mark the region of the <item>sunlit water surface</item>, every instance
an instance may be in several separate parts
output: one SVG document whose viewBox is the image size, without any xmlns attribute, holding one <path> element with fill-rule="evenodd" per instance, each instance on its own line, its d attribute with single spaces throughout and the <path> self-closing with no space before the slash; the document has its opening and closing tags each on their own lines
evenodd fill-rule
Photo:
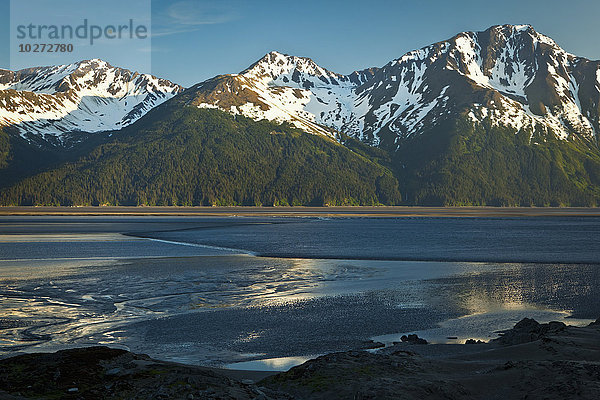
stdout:
<svg viewBox="0 0 600 400">
<path fill-rule="evenodd" d="M 436 343 L 461 343 L 468 338 L 489 339 L 527 315 L 542 321 L 561 320 L 571 324 L 585 324 L 600 316 L 600 282 L 598 245 L 600 225 L 594 218 L 459 219 L 423 218 L 318 220 L 314 219 L 184 218 L 6 218 L 0 221 L 0 354 L 6 356 L 21 351 L 43 351 L 78 345 L 99 344 L 119 346 L 159 358 L 189 363 L 247 369 L 284 370 L 320 353 L 365 347 L 370 339 L 390 344 L 406 333 L 416 333 Z"/>
</svg>

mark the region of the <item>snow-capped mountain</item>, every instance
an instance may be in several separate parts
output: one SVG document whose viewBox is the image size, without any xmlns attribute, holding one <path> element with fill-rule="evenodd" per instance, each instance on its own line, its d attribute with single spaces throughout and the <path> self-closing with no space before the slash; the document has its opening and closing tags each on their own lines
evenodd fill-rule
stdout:
<svg viewBox="0 0 600 400">
<path fill-rule="evenodd" d="M 597 206 L 600 202 L 600 151 L 597 135 L 600 130 L 600 61 L 592 61 L 567 53 L 552 40 L 527 25 L 502 25 L 480 32 L 466 32 L 404 55 L 379 68 L 372 68 L 345 75 L 324 69 L 310 59 L 271 52 L 239 74 L 221 75 L 184 90 L 171 82 L 112 67 L 98 59 L 71 65 L 0 73 L 0 204 L 19 204 L 329 204 L 330 193 L 337 193 L 336 204 L 392 204 L 422 205 L 565 206 Z M 300 135 L 290 127 L 252 121 L 205 108 L 213 108 L 259 120 L 264 119 L 289 122 L 314 135 Z M 129 125 L 115 147 L 115 135 L 89 135 L 101 131 L 114 132 Z M 34 144 L 27 147 L 19 135 Z M 346 134 L 363 142 L 347 140 Z"/>
<path fill-rule="evenodd" d="M 505 126 L 518 131 L 552 134 L 562 139 L 574 134 L 592 138 L 600 129 L 600 62 L 574 56 L 561 49 L 552 39 L 537 32 L 529 25 L 504 25 L 492 27 L 486 31 L 461 33 L 450 39 L 408 53 L 382 67 L 341 75 L 320 67 L 310 59 L 271 52 L 240 74 L 219 76 L 194 86 L 187 95 L 189 103 L 199 107 L 216 107 L 234 114 L 242 114 L 255 119 L 289 121 L 310 132 L 336 136 L 329 128 L 354 136 L 370 144 L 393 148 L 403 139 L 427 130 L 448 119 L 462 115 L 470 119 L 473 124 L 486 123 Z"/>
<path fill-rule="evenodd" d="M 241 114 L 257 120 L 263 119 L 292 122 L 296 126 L 309 132 L 330 135 L 335 135 L 329 128 L 356 134 L 362 130 L 356 111 L 356 88 L 372 79 L 377 70 L 376 68 L 354 73 L 348 76 L 337 74 L 319 66 L 310 58 L 290 56 L 273 51 L 239 74 L 222 75 L 196 85 L 183 95 L 189 99 L 189 104 L 204 108 L 218 108 L 233 114 Z"/>
<path fill-rule="evenodd" d="M 504 25 L 492 27 L 485 31 L 460 33 L 452 38 L 408 53 L 380 68 L 372 68 L 343 75 L 322 68 L 311 59 L 271 52 L 239 74 L 221 75 L 196 85 L 184 92 L 182 87 L 166 80 L 113 67 L 98 59 L 62 66 L 26 69 L 15 72 L 0 70 L 0 127 L 10 126 L 25 138 L 41 137 L 59 146 L 68 136 L 77 140 L 77 132 L 89 133 L 121 129 L 137 120 L 154 107 L 178 94 L 182 103 L 204 108 L 218 108 L 233 114 L 241 114 L 257 120 L 264 119 L 290 122 L 308 132 L 336 137 L 341 132 L 357 138 L 368 144 L 394 150 L 406 138 L 426 131 L 461 116 L 476 124 L 504 126 L 512 130 L 544 135 L 550 134 L 562 139 L 572 136 L 594 137 L 600 129 L 600 63 L 567 53 L 552 40 L 527 25 Z"/>
<path fill-rule="evenodd" d="M 94 59 L 73 64 L 60 66 L 32 68 L 16 71 L 0 70 L 0 127 L 12 127 L 23 137 L 27 139 L 38 137 L 54 144 L 61 144 L 68 133 L 79 132 L 90 133 L 120 129 L 134 122 L 151 109 L 181 92 L 184 88 L 169 81 L 146 74 L 141 74 L 124 69 L 114 67 L 102 60 Z"/>
<path fill-rule="evenodd" d="M 328 128 L 346 132 L 358 132 L 363 128 L 356 116 L 356 88 L 372 79 L 378 68 L 372 68 L 346 75 L 337 74 L 319 66 L 310 58 L 290 56 L 275 52 L 271 52 L 239 74 L 218 76 L 212 79 L 193 86 L 186 94 L 192 104 L 199 107 L 218 108 L 236 114 L 241 114 L 258 120 L 263 119 L 292 122 L 298 127 L 310 132 L 331 135 L 335 134 Z"/>
</svg>

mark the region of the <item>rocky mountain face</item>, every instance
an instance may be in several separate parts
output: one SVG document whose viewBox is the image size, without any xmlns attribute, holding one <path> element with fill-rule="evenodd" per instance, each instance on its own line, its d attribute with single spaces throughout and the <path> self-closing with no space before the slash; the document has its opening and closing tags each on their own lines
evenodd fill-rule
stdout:
<svg viewBox="0 0 600 400">
<path fill-rule="evenodd" d="M 600 62 L 577 57 L 561 49 L 552 39 L 537 32 L 530 26 L 497 25 L 483 32 L 464 32 L 450 39 L 408 53 L 384 66 L 342 75 L 321 68 L 310 59 L 271 52 L 240 74 L 220 76 L 194 86 L 187 95 L 190 103 L 199 107 L 216 107 L 234 114 L 242 114 L 255 119 L 289 121 L 307 131 L 335 136 L 333 130 L 345 133 L 369 144 L 393 150 L 406 138 L 429 130 L 450 118 L 465 114 L 475 125 L 486 120 L 493 125 L 508 127 L 516 131 L 540 132 L 564 139 L 572 135 L 593 137 L 600 128 Z"/>
<path fill-rule="evenodd" d="M 281 122 L 287 121 L 308 132 L 334 136 L 333 130 L 348 132 L 360 132 L 362 128 L 354 110 L 356 88 L 370 80 L 379 69 L 375 68 L 355 72 L 349 75 L 341 75 L 322 68 L 309 58 L 290 56 L 272 51 L 240 74 L 219 76 L 194 86 L 185 94 L 188 104 L 203 108 L 217 108 L 235 114 L 241 114 L 256 120 L 265 119 Z"/>
<path fill-rule="evenodd" d="M 141 74 L 112 66 L 102 60 L 94 59 L 73 64 L 60 66 L 31 68 L 17 71 L 0 70 L 0 127 L 8 127 L 27 140 L 40 139 L 49 144 L 57 146 L 68 146 L 72 139 L 78 141 L 77 132 L 91 133 L 105 131 L 118 130 L 133 123 L 154 107 L 171 98 L 184 89 L 182 87 L 169 81 L 146 74 Z"/>
<path fill-rule="evenodd" d="M 600 130 L 600 62 L 574 56 L 561 49 L 552 39 L 537 32 L 529 25 L 505 25 L 492 27 L 486 31 L 461 33 L 450 39 L 410 52 L 380 68 L 372 68 L 343 75 L 322 68 L 311 59 L 271 52 L 239 74 L 219 76 L 193 86 L 183 97 L 186 103 L 203 108 L 217 108 L 233 114 L 241 114 L 256 120 L 288 121 L 305 131 L 334 137 L 341 132 L 374 146 L 395 150 L 403 139 L 429 130 L 449 119 L 465 115 L 475 124 L 487 121 L 493 125 L 534 133 L 549 134 L 562 139 L 575 135 L 591 138 Z M 152 108 L 183 91 L 182 87 L 166 80 L 113 67 L 99 59 L 69 65 L 27 69 L 15 72 L 0 69 L 0 126 L 13 127 L 24 137 L 41 136 L 59 145 L 68 133 L 118 130 L 134 122 Z"/>
</svg>

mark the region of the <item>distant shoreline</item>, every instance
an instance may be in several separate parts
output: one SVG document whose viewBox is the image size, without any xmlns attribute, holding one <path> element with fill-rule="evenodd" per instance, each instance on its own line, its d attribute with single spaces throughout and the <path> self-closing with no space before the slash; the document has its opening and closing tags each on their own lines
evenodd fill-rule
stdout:
<svg viewBox="0 0 600 400">
<path fill-rule="evenodd" d="M 600 217 L 600 208 L 576 207 L 438 207 L 406 206 L 386 206 L 374 207 L 368 206 L 346 207 L 168 207 L 128 207 L 124 206 L 106 207 L 0 207 L 0 216 L 150 216 L 188 216 L 193 217 L 212 216 L 278 217 L 552 217 L 563 217 L 567 216 L 586 217 Z"/>
</svg>

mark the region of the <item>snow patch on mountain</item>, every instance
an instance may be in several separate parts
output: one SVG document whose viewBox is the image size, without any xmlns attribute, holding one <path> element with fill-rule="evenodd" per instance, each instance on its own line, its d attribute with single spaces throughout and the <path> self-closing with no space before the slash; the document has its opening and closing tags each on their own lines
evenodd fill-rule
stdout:
<svg viewBox="0 0 600 400">
<path fill-rule="evenodd" d="M 453 53 L 453 58 L 463 67 L 457 69 L 460 74 L 465 75 L 477 84 L 484 86 L 489 86 L 489 77 L 482 72 L 482 61 L 480 55 L 481 48 L 479 46 L 472 33 L 467 33 L 456 38 L 454 42 L 455 51 Z"/>
<path fill-rule="evenodd" d="M 465 75 L 477 86 L 496 90 L 504 96 L 500 102 L 494 106 L 488 105 L 488 110 L 483 113 L 479 106 L 467 113 L 474 122 L 481 122 L 482 118 L 489 117 L 494 125 L 502 125 L 511 127 L 518 131 L 524 128 L 537 129 L 541 128 L 553 133 L 561 139 L 566 139 L 574 132 L 590 136 L 595 134 L 594 123 L 588 119 L 589 112 L 583 110 L 579 97 L 579 86 L 573 72 L 577 58 L 561 49 L 553 40 L 536 32 L 529 26 L 503 26 L 492 28 L 500 43 L 499 47 L 486 49 L 487 53 L 497 51 L 493 66 L 486 70 L 482 56 L 483 50 L 479 43 L 477 34 L 469 33 L 458 36 L 455 40 L 455 49 L 454 56 L 457 61 L 457 71 Z M 543 115 L 536 115 L 530 111 L 531 100 L 527 93 L 528 88 L 543 70 L 539 67 L 544 61 L 548 76 L 546 80 L 552 83 L 551 87 L 544 89 L 555 93 L 560 99 L 560 104 L 548 104 Z M 535 51 L 540 42 L 552 48 L 546 52 L 547 61 Z"/>
<path fill-rule="evenodd" d="M 212 103 L 199 103 L 198 107 L 205 107 L 209 104 L 235 114 L 242 114 L 255 120 L 266 119 L 280 122 L 287 121 L 308 132 L 333 136 L 330 128 L 341 131 L 354 130 L 359 129 L 359 123 L 354 112 L 354 89 L 366 80 L 367 72 L 359 71 L 347 76 L 334 73 L 319 66 L 309 58 L 290 56 L 277 52 L 271 52 L 240 74 L 226 77 L 237 80 L 241 89 L 249 91 L 257 97 L 259 104 L 247 103 L 231 106 L 222 106 L 217 98 Z"/>
</svg>

